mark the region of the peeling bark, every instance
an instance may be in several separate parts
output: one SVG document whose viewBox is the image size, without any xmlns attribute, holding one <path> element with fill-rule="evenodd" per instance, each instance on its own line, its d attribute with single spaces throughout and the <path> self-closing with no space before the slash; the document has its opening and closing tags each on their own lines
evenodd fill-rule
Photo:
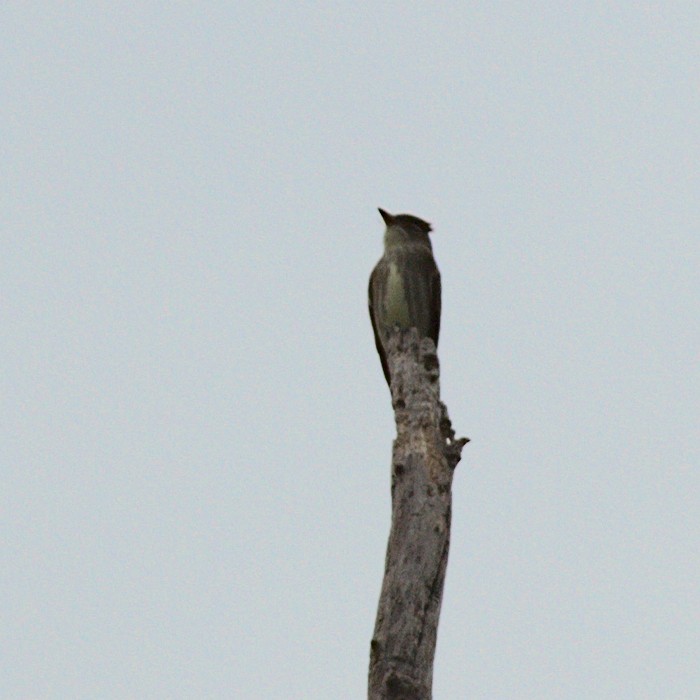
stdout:
<svg viewBox="0 0 700 700">
<path fill-rule="evenodd" d="M 439 366 L 435 345 L 431 339 L 419 339 L 416 329 L 395 332 L 387 343 L 386 350 L 392 383 L 391 389 L 397 432 L 393 446 L 391 487 L 392 503 L 392 522 L 386 557 L 385 571 L 371 647 L 368 700 L 429 700 L 432 696 L 432 672 L 441 603 L 449 549 L 451 514 L 451 487 L 454 469 L 461 458 L 461 452 L 468 439 L 455 439 L 446 408 L 439 398 Z"/>
</svg>

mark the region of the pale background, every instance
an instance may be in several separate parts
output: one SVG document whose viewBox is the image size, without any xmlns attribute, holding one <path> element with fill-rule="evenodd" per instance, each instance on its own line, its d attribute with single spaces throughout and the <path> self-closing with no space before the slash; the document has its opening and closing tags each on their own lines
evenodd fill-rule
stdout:
<svg viewBox="0 0 700 700">
<path fill-rule="evenodd" d="M 393 419 L 366 312 L 366 280 L 381 251 L 382 222 L 375 208 L 413 213 L 434 223 L 434 250 L 443 275 L 442 386 L 456 429 L 473 438 L 455 475 L 453 535 L 435 667 L 435 699 L 700 698 L 700 335 L 698 313 L 700 254 L 700 4 L 693 2 L 204 3 L 4 2 L 0 11 L 2 306 L 2 421 L 0 503 L 0 697 L 4 699 L 362 698 L 389 523 L 389 467 Z"/>
</svg>

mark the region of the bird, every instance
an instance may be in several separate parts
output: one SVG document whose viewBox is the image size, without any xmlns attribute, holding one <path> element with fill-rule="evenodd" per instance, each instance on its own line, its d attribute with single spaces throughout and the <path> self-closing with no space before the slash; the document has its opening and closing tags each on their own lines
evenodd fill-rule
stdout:
<svg viewBox="0 0 700 700">
<path fill-rule="evenodd" d="M 391 388 L 391 379 L 385 347 L 389 335 L 394 328 L 406 329 L 415 327 L 421 337 L 431 338 L 437 348 L 440 329 L 441 305 L 441 280 L 439 271 L 433 255 L 429 234 L 432 230 L 431 224 L 415 216 L 408 214 L 392 215 L 379 207 L 379 212 L 386 226 L 384 237 L 384 252 L 370 275 L 368 294 L 369 313 L 373 329 L 376 347 L 387 383 Z"/>
</svg>

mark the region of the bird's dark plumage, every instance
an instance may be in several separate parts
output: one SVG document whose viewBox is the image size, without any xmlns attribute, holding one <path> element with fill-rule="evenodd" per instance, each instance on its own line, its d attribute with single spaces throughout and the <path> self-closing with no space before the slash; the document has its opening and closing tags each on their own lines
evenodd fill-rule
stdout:
<svg viewBox="0 0 700 700">
<path fill-rule="evenodd" d="M 370 315 L 377 349 L 387 383 L 392 384 L 383 343 L 394 326 L 402 328 L 416 327 L 421 337 L 431 337 L 437 347 L 439 337 L 441 308 L 441 286 L 440 275 L 434 259 L 428 233 L 432 230 L 430 224 L 414 216 L 405 214 L 393 216 L 380 209 L 380 213 L 387 225 L 384 254 L 375 267 L 370 277 L 368 294 Z"/>
</svg>

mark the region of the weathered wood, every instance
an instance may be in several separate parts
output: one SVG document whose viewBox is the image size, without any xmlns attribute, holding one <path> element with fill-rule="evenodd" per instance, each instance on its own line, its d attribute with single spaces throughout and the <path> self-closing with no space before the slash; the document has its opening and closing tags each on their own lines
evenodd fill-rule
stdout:
<svg viewBox="0 0 700 700">
<path fill-rule="evenodd" d="M 392 383 L 392 396 L 397 432 L 393 447 L 391 491 L 392 497 L 392 522 L 386 557 L 385 571 L 371 647 L 368 700 L 426 700 L 432 698 L 432 672 L 440 610 L 450 541 L 452 472 L 459 461 L 466 438 L 455 439 L 446 408 L 439 399 L 439 365 L 433 340 L 419 338 L 415 328 L 408 331 L 396 331 L 386 348 Z"/>
</svg>

